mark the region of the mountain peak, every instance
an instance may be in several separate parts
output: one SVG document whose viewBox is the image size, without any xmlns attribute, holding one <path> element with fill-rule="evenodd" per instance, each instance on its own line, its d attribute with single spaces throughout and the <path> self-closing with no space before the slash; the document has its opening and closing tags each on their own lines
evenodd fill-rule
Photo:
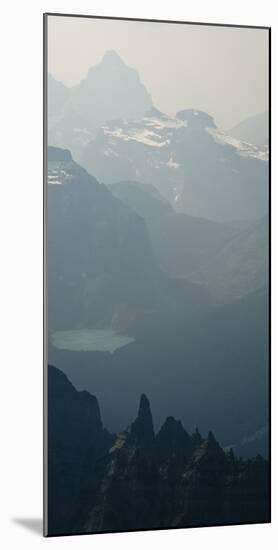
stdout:
<svg viewBox="0 0 278 550">
<path fill-rule="evenodd" d="M 178 112 L 175 117 L 181 120 L 186 121 L 189 127 L 202 128 L 216 128 L 216 126 L 213 117 L 206 112 L 195 109 L 185 109 Z"/>
<path fill-rule="evenodd" d="M 143 393 L 140 398 L 139 407 L 138 416 L 141 414 L 145 414 L 146 412 L 150 412 L 150 404 L 148 399 L 146 395 Z"/>
<path fill-rule="evenodd" d="M 101 61 L 101 64 L 107 64 L 112 65 L 110 64 L 116 65 L 114 64 L 120 65 L 124 65 L 124 63 L 122 59 L 119 55 L 115 50 L 107 50 L 104 54 Z"/>
<path fill-rule="evenodd" d="M 199 431 L 198 427 L 196 427 L 195 431 L 192 435 L 192 437 L 193 441 L 196 446 L 201 445 L 203 441 L 203 439 Z"/>
<path fill-rule="evenodd" d="M 224 453 L 223 449 L 221 447 L 215 438 L 214 434 L 210 431 L 209 430 L 208 437 L 205 444 L 206 450 L 214 455 L 218 455 L 222 457 Z"/>
<path fill-rule="evenodd" d="M 139 408 L 137 417 L 134 423 L 132 424 L 130 434 L 132 439 L 136 441 L 139 445 L 148 446 L 153 442 L 154 438 L 154 431 L 153 426 L 152 415 L 149 401 L 145 394 L 142 394 L 140 398 Z"/>
<path fill-rule="evenodd" d="M 171 453 L 184 455 L 192 446 L 192 440 L 183 427 L 181 421 L 177 420 L 174 417 L 168 416 L 165 421 L 157 435 L 156 440 L 156 445 L 157 451 L 161 459 L 169 457 Z"/>
</svg>

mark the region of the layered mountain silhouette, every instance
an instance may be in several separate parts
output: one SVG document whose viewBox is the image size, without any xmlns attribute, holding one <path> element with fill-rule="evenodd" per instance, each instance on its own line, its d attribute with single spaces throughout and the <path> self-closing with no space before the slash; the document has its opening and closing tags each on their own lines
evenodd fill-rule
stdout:
<svg viewBox="0 0 278 550">
<path fill-rule="evenodd" d="M 268 475 L 268 463 L 260 456 L 247 460 L 237 458 L 232 451 L 224 452 L 211 431 L 205 439 L 197 430 L 190 436 L 180 422 L 169 416 L 158 432 L 154 432 L 149 401 L 145 395 L 141 396 L 137 418 L 126 430 L 115 435 L 109 434 L 102 426 L 97 399 L 86 392 L 77 392 L 64 374 L 50 365 L 48 371 L 49 392 L 48 397 L 49 454 L 48 465 L 49 490 L 48 497 L 48 535 L 165 528 L 269 521 Z"/>
<path fill-rule="evenodd" d="M 144 218 L 150 237 L 153 249 L 162 270 L 172 276 L 179 277 L 184 277 L 194 282 L 199 282 L 209 289 L 211 293 L 220 299 L 230 300 L 267 286 L 268 246 L 268 222 L 266 217 L 250 224 L 222 224 L 176 212 L 169 202 L 165 200 L 154 186 L 140 183 L 127 181 L 108 185 L 114 195 Z"/>
<path fill-rule="evenodd" d="M 156 280 L 158 272 L 143 219 L 126 207 L 112 195 L 106 187 L 100 184 L 82 168 L 73 161 L 69 151 L 50 147 L 48 153 L 48 259 L 49 319 L 50 327 L 65 327 L 86 326 L 94 324 L 109 326 L 113 319 L 122 318 L 123 322 L 140 310 L 142 301 L 149 300 L 150 308 L 156 301 Z"/>
<path fill-rule="evenodd" d="M 186 303 L 182 312 L 174 311 L 163 314 L 159 313 L 150 320 L 146 320 L 135 341 L 111 353 L 98 351 L 68 351 L 49 347 L 49 360 L 69 376 L 76 387 L 96 393 L 101 401 L 104 421 L 108 430 L 117 431 L 134 417 L 134 404 L 139 393 L 148 392 L 158 426 L 169 413 L 179 418 L 192 430 L 195 422 L 203 432 L 208 431 L 212 425 L 221 444 L 237 446 L 263 428 L 262 436 L 257 442 L 257 450 L 266 457 L 268 452 L 268 435 L 265 429 L 268 421 L 268 304 L 266 291 L 258 291 L 232 303 L 197 312 L 188 316 Z M 245 454 L 250 455 L 246 444 Z"/>
<path fill-rule="evenodd" d="M 136 71 L 126 65 L 115 51 L 107 51 L 100 63 L 89 70 L 86 78 L 73 88 L 67 89 L 50 78 L 49 95 L 50 112 L 55 111 L 56 115 L 49 126 L 49 144 L 71 149 L 74 158 L 101 182 L 112 183 L 123 180 L 140 182 L 154 185 L 170 202 L 176 209 L 187 214 L 220 222 L 239 220 L 253 220 L 267 214 L 267 187 L 268 169 L 266 148 L 226 134 L 216 128 L 213 118 L 208 114 L 199 110 L 187 109 L 178 112 L 175 117 L 169 117 L 154 107 L 150 96 L 141 82 Z M 232 133 L 237 136 L 236 128 Z M 58 90 L 52 94 L 51 89 Z"/>
<path fill-rule="evenodd" d="M 258 137 L 261 121 L 248 121 L 228 134 L 219 130 L 210 114 L 194 109 L 185 109 L 170 117 L 156 109 L 136 71 L 126 65 L 115 52 L 109 51 L 76 87 L 68 88 L 50 76 L 48 82 L 48 147 L 47 224 L 49 364 L 48 379 L 48 483 L 48 534 L 114 531 L 269 521 L 268 480 L 268 323 L 268 175 L 267 144 Z M 80 345 L 75 352 L 51 337 L 60 333 L 112 333 L 128 340 L 112 352 Z"/>
<path fill-rule="evenodd" d="M 113 195 L 106 186 L 102 185 L 73 160 L 69 151 L 49 146 L 48 157 L 48 258 L 49 324 L 50 328 L 72 328 L 92 326 L 99 327 L 112 327 L 118 330 L 126 330 L 161 312 L 184 309 L 186 304 L 189 317 L 195 309 L 207 307 L 211 300 L 206 290 L 185 280 L 178 281 L 165 275 L 160 268 L 154 255 L 144 219 Z"/>
<path fill-rule="evenodd" d="M 132 414 L 132 405 L 140 388 L 148 388 L 159 422 L 165 414 L 166 395 L 173 397 L 173 413 L 184 421 L 188 415 L 206 429 L 213 424 L 223 443 L 238 443 L 266 426 L 267 348 L 267 332 L 268 306 L 263 262 L 267 229 L 265 220 L 254 227 L 241 230 L 179 214 L 150 186 L 124 182 L 106 188 L 74 162 L 69 151 L 49 147 L 48 194 L 48 307 L 49 329 L 111 328 L 135 337 L 136 341 L 113 353 L 73 352 L 49 347 L 50 360 L 69 375 L 78 387 L 97 391 L 103 404 L 106 425 L 117 430 Z M 194 269 L 205 278 L 211 288 L 220 289 L 228 304 L 220 307 L 210 296 L 205 286 L 192 281 Z M 215 405 L 215 398 L 227 415 L 223 419 Z M 117 413 L 111 415 L 111 407 L 117 394 Z M 129 389 L 125 401 L 121 399 L 122 386 Z M 241 296 L 240 301 L 228 302 L 237 295 Z M 268 446 L 263 438 L 261 448 Z M 201 406 L 198 398 L 203 395 Z"/>
</svg>

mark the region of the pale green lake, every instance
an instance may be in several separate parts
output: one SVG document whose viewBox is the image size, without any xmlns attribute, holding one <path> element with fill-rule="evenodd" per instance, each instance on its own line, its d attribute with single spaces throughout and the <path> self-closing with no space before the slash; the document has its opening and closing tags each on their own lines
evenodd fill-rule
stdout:
<svg viewBox="0 0 278 550">
<path fill-rule="evenodd" d="M 127 335 L 121 335 L 110 329 L 81 329 L 79 330 L 51 331 L 50 338 L 52 345 L 61 350 L 80 351 L 107 351 L 112 353 L 117 349 L 122 347 L 135 340 Z"/>
</svg>

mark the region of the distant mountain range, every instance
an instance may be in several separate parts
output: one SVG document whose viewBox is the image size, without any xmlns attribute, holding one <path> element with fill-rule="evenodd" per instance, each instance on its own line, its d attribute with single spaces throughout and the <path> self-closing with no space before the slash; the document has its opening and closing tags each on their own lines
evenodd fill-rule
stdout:
<svg viewBox="0 0 278 550">
<path fill-rule="evenodd" d="M 228 133 L 236 138 L 253 144 L 261 147 L 263 146 L 267 146 L 269 142 L 269 112 L 265 112 L 248 118 L 232 128 Z"/>
<path fill-rule="evenodd" d="M 268 493 L 269 473 L 268 464 L 260 455 L 250 460 L 238 459 L 232 451 L 224 453 L 211 431 L 204 439 L 197 429 L 191 436 L 183 427 L 181 422 L 169 416 L 155 435 L 149 401 L 145 395 L 141 396 L 137 418 L 126 430 L 116 435 L 110 434 L 103 428 L 97 399 L 87 392 L 77 392 L 64 374 L 50 365 L 48 371 L 49 390 L 48 407 L 48 483 L 48 535 L 165 528 L 240 523 L 255 523 L 269 521 L 269 504 Z"/>
<path fill-rule="evenodd" d="M 89 70 L 86 78 L 69 90 L 50 77 L 49 82 L 49 144 L 70 149 L 74 158 L 101 182 L 112 183 L 119 181 L 137 181 L 155 186 L 177 211 L 219 222 L 228 222 L 236 220 L 252 221 L 266 215 L 268 199 L 267 183 L 268 177 L 267 148 L 251 144 L 226 134 L 217 129 L 211 116 L 199 110 L 186 109 L 177 113 L 175 117 L 170 117 L 160 112 L 153 106 L 151 98 L 134 70 L 126 65 L 114 51 L 108 51 L 99 64 Z"/>
</svg>

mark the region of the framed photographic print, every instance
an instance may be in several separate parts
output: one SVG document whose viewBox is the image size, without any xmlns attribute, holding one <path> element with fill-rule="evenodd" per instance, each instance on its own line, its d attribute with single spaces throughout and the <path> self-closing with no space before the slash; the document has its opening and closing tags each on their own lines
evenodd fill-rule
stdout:
<svg viewBox="0 0 278 550">
<path fill-rule="evenodd" d="M 52 536 L 270 522 L 270 187 L 269 164 L 270 134 L 270 28 L 142 20 L 55 14 L 44 14 L 44 206 L 45 225 L 44 482 L 44 534 Z"/>
</svg>

